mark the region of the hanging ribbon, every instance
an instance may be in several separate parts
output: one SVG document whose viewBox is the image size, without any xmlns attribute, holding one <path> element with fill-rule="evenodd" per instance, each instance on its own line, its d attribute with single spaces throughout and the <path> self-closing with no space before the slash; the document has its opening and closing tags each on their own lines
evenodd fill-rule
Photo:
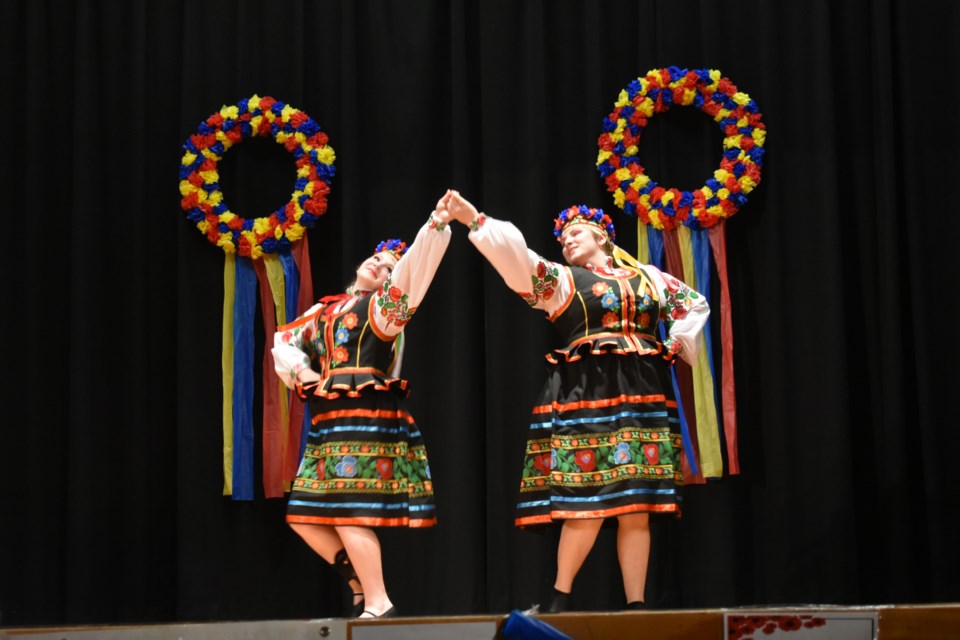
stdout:
<svg viewBox="0 0 960 640">
<path fill-rule="evenodd" d="M 709 331 L 708 324 L 697 337 L 698 346 L 697 365 L 691 369 L 697 424 L 697 430 L 700 446 L 701 466 L 705 478 L 722 478 L 723 466 L 720 445 L 720 436 L 716 406 L 713 380 L 705 346 L 705 336 Z M 682 263 L 683 280 L 696 290 L 698 286 L 695 270 L 690 228 L 681 225 L 675 232 Z"/>
<path fill-rule="evenodd" d="M 696 283 L 695 290 L 701 294 L 713 306 L 713 301 L 711 293 L 710 247 L 706 229 L 690 230 L 690 239 L 692 246 L 692 258 Z M 717 380 L 712 347 L 712 333 L 709 321 L 705 326 L 702 334 L 704 339 L 706 355 L 711 379 Z M 716 388 L 714 384 L 714 403 L 717 407 Z"/>
<path fill-rule="evenodd" d="M 644 264 L 650 264 L 650 249 L 648 235 L 647 225 L 638 218 L 637 221 L 637 243 L 638 247 L 637 252 L 637 259 Z"/>
<path fill-rule="evenodd" d="M 275 374 L 275 368 L 272 355 L 273 333 L 266 335 L 265 348 L 270 354 L 270 370 L 264 370 L 265 385 L 267 379 L 272 381 L 277 402 L 279 430 L 278 441 L 278 456 L 274 463 L 276 467 L 275 485 L 276 497 L 282 497 L 285 489 L 285 474 L 286 452 L 289 436 L 289 417 L 290 399 L 288 390 L 283 382 Z M 270 256 L 265 261 L 266 272 L 273 296 L 277 326 L 285 324 L 294 318 L 287 315 L 285 271 L 280 259 Z"/>
<path fill-rule="evenodd" d="M 740 474 L 738 455 L 735 384 L 734 379 L 733 340 L 730 296 L 726 260 L 725 231 L 725 220 L 707 230 L 717 270 L 720 287 L 720 318 L 722 357 L 722 399 L 724 430 L 727 447 L 729 474 Z"/>
<path fill-rule="evenodd" d="M 290 431 L 291 443 L 295 442 L 297 446 L 290 446 L 291 455 L 289 459 L 291 465 L 288 469 L 288 474 L 291 479 L 295 478 L 301 460 L 305 451 L 307 438 L 311 425 L 311 417 L 308 403 L 302 402 L 298 399 L 293 403 L 297 410 L 295 414 L 291 412 L 291 427 Z M 299 293 L 297 307 L 297 316 L 301 315 L 314 304 L 314 299 L 310 260 L 307 237 L 305 235 L 300 243 L 300 250 L 294 254 L 300 274 Z M 299 418 L 299 423 L 295 422 L 295 418 Z"/>
<path fill-rule="evenodd" d="M 253 500 L 253 483 L 254 433 L 252 409 L 254 391 L 253 380 L 254 314 L 256 303 L 256 275 L 250 258 L 236 258 L 236 285 L 233 315 L 234 358 L 233 379 L 233 487 L 232 495 L 235 500 Z"/>
<path fill-rule="evenodd" d="M 223 466 L 224 482 L 223 495 L 233 495 L 233 425 L 234 349 L 233 326 L 233 311 L 235 296 L 236 281 L 235 254 L 226 254 L 224 270 L 224 290 L 222 332 L 222 379 L 223 383 L 222 400 L 223 448 Z"/>
<path fill-rule="evenodd" d="M 312 303 L 312 282 L 307 242 L 305 237 L 295 244 L 290 254 L 265 255 L 256 261 L 226 253 L 224 272 L 224 293 L 222 347 L 223 401 L 223 453 L 224 493 L 236 500 L 253 500 L 254 468 L 253 376 L 254 322 L 258 283 L 260 288 L 260 303 L 265 339 L 262 361 L 263 432 L 262 441 L 264 495 L 268 498 L 281 497 L 289 490 L 297 471 L 304 447 L 309 418 L 303 402 L 293 397 L 276 375 L 272 352 L 273 336 L 278 326 L 302 314 Z"/>
<path fill-rule="evenodd" d="M 285 395 L 288 408 L 284 447 L 283 470 L 282 474 L 285 491 L 289 491 L 291 481 L 295 476 L 298 459 L 300 435 L 303 412 L 303 403 L 296 398 L 291 391 L 287 390 Z M 296 259 L 293 255 L 284 253 L 279 255 L 280 262 L 282 266 L 285 286 L 285 316 L 288 322 L 299 316 L 298 307 L 300 284 L 300 277 Z M 299 252 L 298 246 L 293 252 Z M 306 243 L 306 236 L 302 242 Z"/>
<path fill-rule="evenodd" d="M 691 439 L 694 443 L 698 458 L 700 475 L 697 481 L 704 482 L 704 478 L 707 474 L 704 469 L 705 464 L 703 448 L 696 409 L 693 375 L 689 364 L 681 359 L 677 359 L 673 368 L 675 372 L 680 391 L 680 401 L 693 410 L 687 412 L 687 418 Z M 665 271 L 679 278 L 683 278 L 683 267 L 678 238 L 675 231 L 667 231 L 662 234 L 665 259 Z"/>
<path fill-rule="evenodd" d="M 681 458 L 681 469 L 685 483 L 692 483 L 703 482 L 699 469 L 697 444 L 694 433 L 690 429 L 687 415 L 683 408 L 684 403 L 679 381 L 677 375 L 677 368 L 676 364 L 670 368 L 671 381 L 678 409 L 684 454 Z M 647 229 L 645 246 L 648 252 L 648 263 L 653 265 L 660 270 L 664 272 L 664 245 L 662 232 L 648 225 L 644 225 Z M 662 341 L 666 339 L 666 329 L 664 324 L 661 320 L 658 325 Z"/>
<path fill-rule="evenodd" d="M 662 271 L 664 271 L 664 251 L 663 232 L 649 225 L 645 225 L 647 229 L 647 242 L 650 258 L 650 263 Z"/>
<path fill-rule="evenodd" d="M 287 427 L 286 423 L 288 399 L 285 386 L 278 385 L 279 380 L 274 374 L 274 362 L 272 354 L 272 338 L 278 325 L 285 323 L 284 287 L 282 280 L 282 268 L 277 257 L 264 255 L 261 260 L 253 262 L 260 289 L 261 312 L 265 337 L 262 360 L 262 452 L 264 497 L 270 498 L 283 496 L 283 484 L 282 477 L 284 436 Z M 276 282 L 277 274 L 281 280 Z"/>
</svg>

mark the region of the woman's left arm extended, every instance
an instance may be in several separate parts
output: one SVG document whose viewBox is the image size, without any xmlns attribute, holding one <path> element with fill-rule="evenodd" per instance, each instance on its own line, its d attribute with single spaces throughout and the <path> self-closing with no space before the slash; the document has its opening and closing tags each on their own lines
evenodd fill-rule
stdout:
<svg viewBox="0 0 960 640">
<path fill-rule="evenodd" d="M 451 232 L 447 224 L 432 213 L 427 223 L 422 226 L 413 243 L 396 264 L 391 274 L 371 299 L 371 318 L 378 332 L 386 336 L 393 336 L 399 333 L 410 319 L 424 297 L 435 275 L 440 262 L 450 242 Z"/>
</svg>

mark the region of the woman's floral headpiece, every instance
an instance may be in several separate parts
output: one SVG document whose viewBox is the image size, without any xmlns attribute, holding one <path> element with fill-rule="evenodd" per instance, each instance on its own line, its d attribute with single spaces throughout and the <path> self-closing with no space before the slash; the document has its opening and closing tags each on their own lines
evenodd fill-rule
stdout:
<svg viewBox="0 0 960 640">
<path fill-rule="evenodd" d="M 562 236 L 567 227 L 574 224 L 588 224 L 605 233 L 611 243 L 615 240 L 616 232 L 611 218 L 600 209 L 589 208 L 584 205 L 574 205 L 560 212 L 559 216 L 555 220 L 554 233 L 559 243 L 562 241 Z"/>
<path fill-rule="evenodd" d="M 379 243 L 376 248 L 374 253 L 386 252 L 392 254 L 397 261 L 404 255 L 408 248 L 406 243 L 399 239 L 388 239 Z"/>
</svg>

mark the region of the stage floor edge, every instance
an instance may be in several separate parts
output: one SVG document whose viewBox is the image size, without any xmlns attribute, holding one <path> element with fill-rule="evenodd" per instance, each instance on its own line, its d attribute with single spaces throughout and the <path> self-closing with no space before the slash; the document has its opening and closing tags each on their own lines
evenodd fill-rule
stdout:
<svg viewBox="0 0 960 640">
<path fill-rule="evenodd" d="M 419 639 L 491 640 L 498 634 L 508 614 L 457 616 L 405 617 L 377 620 L 343 619 L 241 621 L 167 624 L 0 628 L 0 640 L 279 640 L 340 640 Z M 799 614 L 852 613 L 877 613 L 877 640 L 951 640 L 960 638 L 960 602 L 942 604 L 857 606 L 795 605 L 686 610 L 601 612 L 572 612 L 560 614 L 537 614 L 537 618 L 574 639 L 648 637 L 675 640 L 725 640 L 724 623 L 727 615 L 747 616 L 786 612 Z"/>
</svg>

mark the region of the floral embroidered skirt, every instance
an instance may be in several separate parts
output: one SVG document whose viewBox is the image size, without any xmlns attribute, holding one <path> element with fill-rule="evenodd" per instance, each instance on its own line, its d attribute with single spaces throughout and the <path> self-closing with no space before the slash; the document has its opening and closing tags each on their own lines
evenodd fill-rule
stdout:
<svg viewBox="0 0 960 640">
<path fill-rule="evenodd" d="M 345 394 L 336 399 L 310 398 L 312 424 L 298 474 L 293 484 L 287 510 L 287 521 L 293 523 L 336 525 L 427 527 L 436 524 L 434 498 L 427 455 L 420 432 L 407 409 L 402 390 L 366 390 L 358 397 L 349 397 Z"/>
<path fill-rule="evenodd" d="M 552 367 L 538 403 L 532 410 L 515 524 L 519 527 L 549 523 L 557 520 L 603 518 L 638 512 L 680 514 L 682 475 L 680 464 L 682 437 L 667 364 L 659 355 L 597 354 L 585 350 L 578 358 L 562 359 Z"/>
</svg>

